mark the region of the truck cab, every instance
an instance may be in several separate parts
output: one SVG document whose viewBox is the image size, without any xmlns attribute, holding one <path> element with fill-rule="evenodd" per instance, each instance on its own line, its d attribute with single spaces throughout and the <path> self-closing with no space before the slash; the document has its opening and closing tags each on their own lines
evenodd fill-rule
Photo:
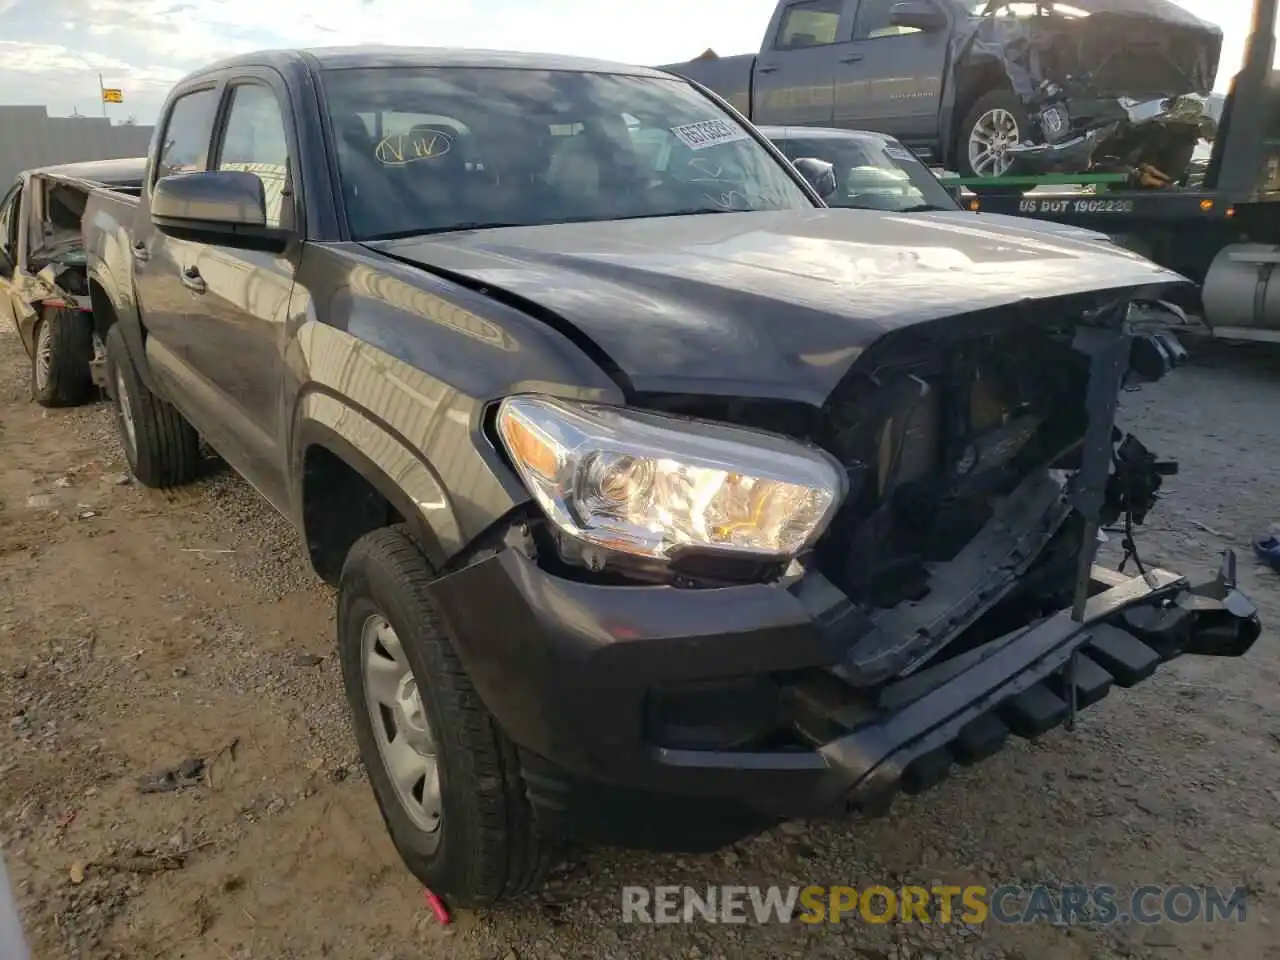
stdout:
<svg viewBox="0 0 1280 960">
<path fill-rule="evenodd" d="M 694 60 L 680 67 L 680 72 L 721 92 L 738 109 L 747 109 L 754 123 L 778 125 L 832 126 L 870 130 L 891 135 L 928 157 L 940 155 L 939 124 L 952 23 L 967 13 L 963 2 L 901 2 L 897 0 L 795 0 L 777 5 L 757 56 Z M 735 89 L 722 88 L 728 73 L 733 75 Z"/>
</svg>

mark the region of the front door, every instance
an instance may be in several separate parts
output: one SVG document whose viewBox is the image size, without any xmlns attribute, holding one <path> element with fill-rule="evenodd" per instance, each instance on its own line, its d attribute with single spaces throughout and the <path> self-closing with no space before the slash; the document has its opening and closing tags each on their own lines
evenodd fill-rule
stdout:
<svg viewBox="0 0 1280 960">
<path fill-rule="evenodd" d="M 788 5 L 775 19 L 778 25 L 756 61 L 753 94 L 753 121 L 758 124 L 781 125 L 831 125 L 833 113 L 833 86 L 838 58 L 844 44 L 840 43 L 842 14 L 847 0 L 799 0 Z"/>
<path fill-rule="evenodd" d="M 284 350 L 296 246 L 281 254 L 202 244 L 189 248 L 181 265 L 187 280 L 196 286 L 188 322 L 191 328 L 191 366 L 216 407 L 215 417 L 227 433 L 218 452 L 265 496 L 283 510 L 287 503 L 285 438 L 287 433 L 287 413 L 283 408 Z M 282 88 L 273 87 L 272 75 L 265 72 L 233 79 L 227 89 L 227 105 L 211 169 L 254 173 L 263 182 L 268 226 L 294 229 L 297 222 Z"/>
<path fill-rule="evenodd" d="M 914 147 L 929 149 L 937 141 L 942 92 L 947 65 L 950 29 L 924 30 L 891 24 L 889 13 L 895 0 L 860 0 L 853 25 L 852 40 L 838 66 L 834 85 L 835 125 L 849 129 L 865 129 L 889 134 Z"/>
</svg>

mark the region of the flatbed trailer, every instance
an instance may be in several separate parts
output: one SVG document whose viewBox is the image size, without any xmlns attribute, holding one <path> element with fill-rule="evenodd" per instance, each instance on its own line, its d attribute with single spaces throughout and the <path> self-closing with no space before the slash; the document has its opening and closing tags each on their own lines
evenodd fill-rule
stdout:
<svg viewBox="0 0 1280 960">
<path fill-rule="evenodd" d="M 1030 217 L 1092 229 L 1109 235 L 1114 241 L 1184 275 L 1201 285 L 1198 301 L 1181 305 L 1201 317 L 1209 331 L 1220 338 L 1280 342 L 1280 168 L 1280 71 L 1273 68 L 1279 0 L 1254 0 L 1252 26 L 1243 67 L 1232 81 L 1203 181 L 1189 188 L 1131 189 L 1125 174 L 1052 175 L 1039 177 L 943 178 L 945 184 L 979 190 L 963 199 L 974 212 Z"/>
</svg>

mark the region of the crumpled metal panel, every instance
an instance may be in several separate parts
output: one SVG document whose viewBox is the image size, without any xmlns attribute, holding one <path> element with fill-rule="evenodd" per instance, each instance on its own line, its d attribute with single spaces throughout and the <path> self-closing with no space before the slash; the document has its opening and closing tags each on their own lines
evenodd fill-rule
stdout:
<svg viewBox="0 0 1280 960">
<path fill-rule="evenodd" d="M 1179 168 L 1167 172 L 1174 180 L 1185 173 L 1195 141 L 1214 134 L 1212 122 L 1205 115 L 1205 97 L 1212 89 L 1222 48 L 1222 31 L 1166 0 L 1077 0 L 1069 4 L 1042 3 L 1039 15 L 1015 16 L 1010 12 L 1012 0 L 993 0 L 986 14 L 953 35 L 953 60 L 959 70 L 995 64 L 1002 70 L 1014 92 L 1026 103 L 1038 136 L 1013 149 L 1023 173 L 1084 172 L 1101 152 L 1112 167 L 1151 165 L 1156 161 L 1143 155 L 1143 140 L 1149 136 L 1162 163 Z M 1149 127 L 1132 142 L 1122 140 L 1143 125 Z M 1119 152 L 1108 153 L 1107 144 L 1119 135 L 1122 141 L 1112 144 Z M 1027 2 L 1017 2 L 1011 9 L 1028 8 Z"/>
</svg>

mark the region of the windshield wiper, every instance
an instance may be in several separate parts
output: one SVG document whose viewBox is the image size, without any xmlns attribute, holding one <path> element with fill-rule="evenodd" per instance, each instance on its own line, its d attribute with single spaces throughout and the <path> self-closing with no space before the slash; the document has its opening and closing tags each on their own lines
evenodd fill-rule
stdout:
<svg viewBox="0 0 1280 960">
<path fill-rule="evenodd" d="M 718 207 L 695 207 L 684 209 L 627 215 L 610 219 L 623 220 L 684 216 L 691 216 L 705 214 L 718 214 L 750 211 L 731 210 Z"/>
<path fill-rule="evenodd" d="M 483 222 L 471 221 L 437 227 L 417 228 L 382 233 L 362 238 L 362 242 L 385 241 L 454 232 L 458 232 L 474 230 L 540 225 L 536 223 L 495 222 Z"/>
<path fill-rule="evenodd" d="M 617 221 L 649 218 L 742 212 L 714 207 L 698 207 L 679 210 L 608 217 L 569 217 L 547 220 L 519 222 L 465 222 L 437 227 L 408 229 L 399 231 L 391 231 L 360 238 L 362 242 L 386 241 L 456 232 L 513 227 L 553 226 L 560 224 L 583 223 L 605 223 Z"/>
<path fill-rule="evenodd" d="M 898 213 L 931 212 L 941 212 L 953 211 L 961 208 L 944 206 L 933 204 L 925 203 L 907 207 L 894 211 Z"/>
</svg>

